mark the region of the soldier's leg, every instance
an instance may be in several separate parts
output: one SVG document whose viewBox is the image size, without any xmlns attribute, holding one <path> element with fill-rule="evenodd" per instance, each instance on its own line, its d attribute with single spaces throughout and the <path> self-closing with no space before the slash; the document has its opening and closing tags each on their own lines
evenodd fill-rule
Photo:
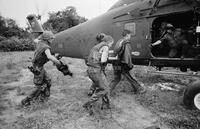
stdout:
<svg viewBox="0 0 200 129">
<path fill-rule="evenodd" d="M 50 97 L 50 89 L 52 84 L 51 79 L 51 78 L 45 70 L 44 79 L 44 81 L 46 85 L 44 88 L 43 94 L 44 92 L 44 97 L 48 97 L 46 98 Z"/>
<path fill-rule="evenodd" d="M 40 96 L 41 92 L 41 88 L 44 83 L 44 72 L 41 67 L 41 70 L 39 74 L 38 75 L 34 74 L 33 82 L 35 85 L 34 89 L 29 96 L 27 96 L 24 100 L 23 99 L 21 103 L 23 104 L 21 105 L 29 105 L 30 104 L 30 100 L 31 101 L 38 98 Z"/>
<path fill-rule="evenodd" d="M 107 109 L 110 109 L 110 98 L 108 94 L 106 94 L 106 95 L 102 97 L 102 104 L 101 109 L 105 109 L 104 108 L 105 105 Z"/>
<path fill-rule="evenodd" d="M 89 90 L 88 95 L 88 96 L 92 96 L 94 93 L 96 89 L 96 84 L 94 83 L 93 82 Z"/>
<path fill-rule="evenodd" d="M 121 71 L 122 73 L 121 68 L 120 66 L 113 66 L 114 72 L 113 70 L 114 75 L 113 79 L 110 83 L 109 86 L 110 90 L 110 94 L 114 93 L 113 92 L 113 91 L 119 82 L 120 82 L 121 78 Z"/>
<path fill-rule="evenodd" d="M 24 99 L 21 101 L 22 105 L 26 105 L 24 106 L 30 105 L 31 101 L 36 100 L 37 100 L 41 93 L 41 89 L 40 86 L 35 86 L 33 90 L 30 95 L 29 95 Z"/>
<path fill-rule="evenodd" d="M 100 99 L 98 98 L 104 97 L 107 93 L 108 95 L 108 86 L 106 86 L 106 84 L 105 79 L 104 79 L 102 74 L 100 70 L 101 69 L 91 68 L 89 70 L 89 76 L 90 78 L 95 84 L 97 86 L 95 91 L 94 93 L 88 102 L 83 105 L 83 107 L 88 108 L 86 107 L 91 107 L 92 104 L 98 100 Z"/>
<path fill-rule="evenodd" d="M 104 73 L 102 71 L 102 84 L 100 84 L 100 86 L 103 90 L 104 88 L 104 94 L 102 94 L 102 104 L 101 109 L 103 109 L 105 105 L 107 109 L 110 108 L 110 89 L 109 84 L 106 77 Z"/>
<path fill-rule="evenodd" d="M 39 98 L 40 100 L 42 96 L 43 98 L 43 92 L 46 86 L 45 79 L 45 73 L 46 75 L 45 71 L 46 72 L 42 66 L 40 67 L 38 67 L 38 68 L 40 72 L 40 74 L 38 75 L 34 75 L 34 80 L 33 78 L 34 83 L 38 90 L 38 92 L 37 93 L 32 95 L 34 98 L 35 99 L 39 100 Z"/>
<path fill-rule="evenodd" d="M 98 79 L 97 75 L 98 77 L 97 73 L 98 75 L 98 70 L 94 68 L 90 67 L 89 66 L 87 70 L 88 76 L 92 81 L 93 82 L 93 86 L 97 85 L 98 81 Z M 91 103 L 93 102 L 91 99 L 83 105 L 84 109 L 85 107 L 86 109 L 91 108 Z M 93 100 L 95 98 L 93 93 L 92 97 L 93 95 Z M 95 91 L 96 93 L 96 90 Z"/>
<path fill-rule="evenodd" d="M 125 70 L 121 73 L 127 78 L 127 80 L 131 83 L 132 89 L 133 87 L 134 92 L 138 92 L 143 93 L 145 92 L 145 88 L 142 86 L 140 84 L 136 79 L 135 75 L 134 77 L 133 69 L 129 70 L 131 71 Z"/>
<path fill-rule="evenodd" d="M 93 103 L 94 103 L 100 99 L 101 97 L 103 100 L 103 98 L 108 92 L 104 89 L 98 89 L 100 88 L 96 89 L 94 93 L 91 97 L 88 102 L 83 105 L 83 107 L 87 108 L 91 108 Z M 104 99 L 108 99 L 109 98 L 104 98 Z M 107 100 L 106 101 L 107 103 Z"/>
</svg>

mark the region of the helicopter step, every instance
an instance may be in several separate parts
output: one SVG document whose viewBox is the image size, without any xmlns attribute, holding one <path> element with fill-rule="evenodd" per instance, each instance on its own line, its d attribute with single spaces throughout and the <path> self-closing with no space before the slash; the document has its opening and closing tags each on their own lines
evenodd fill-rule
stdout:
<svg viewBox="0 0 200 129">
<path fill-rule="evenodd" d="M 181 76 L 179 75 L 184 76 L 196 77 L 200 77 L 200 76 L 197 72 L 187 73 L 176 72 L 166 71 L 147 71 L 150 72 L 153 74 L 163 74 L 174 75 Z"/>
</svg>

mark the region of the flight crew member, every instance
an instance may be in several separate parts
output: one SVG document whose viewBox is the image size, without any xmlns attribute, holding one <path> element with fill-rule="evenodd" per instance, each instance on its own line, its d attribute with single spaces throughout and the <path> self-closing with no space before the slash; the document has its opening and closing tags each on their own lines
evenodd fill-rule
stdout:
<svg viewBox="0 0 200 129">
<path fill-rule="evenodd" d="M 87 64 L 88 67 L 87 72 L 89 77 L 92 81 L 93 82 L 93 86 L 95 86 L 95 90 L 91 97 L 89 101 L 84 104 L 83 107 L 87 109 L 92 113 L 91 110 L 93 104 L 101 98 L 102 98 L 102 109 L 104 105 L 105 106 L 108 108 L 110 108 L 109 89 L 107 81 L 105 76 L 102 70 L 102 68 L 107 61 L 109 48 L 111 47 L 113 43 L 113 39 L 111 36 L 105 35 L 102 40 L 102 42 L 94 46 L 91 50 L 86 64 Z"/>
<path fill-rule="evenodd" d="M 180 28 L 176 28 L 174 32 L 174 37 L 177 45 L 177 49 L 180 50 L 181 54 L 181 58 L 184 58 L 188 56 L 189 44 L 187 40 L 186 39 L 185 35 L 183 34 L 183 30 Z"/>
<path fill-rule="evenodd" d="M 118 58 L 113 64 L 114 74 L 114 78 L 111 82 L 109 87 L 112 89 L 110 89 L 110 93 L 111 95 L 113 91 L 116 86 L 120 81 L 121 79 L 121 75 L 124 75 L 131 84 L 132 87 L 135 92 L 145 93 L 145 88 L 140 85 L 134 78 L 132 75 L 134 74 L 129 72 L 133 71 L 131 70 L 133 67 L 133 65 L 131 55 L 131 48 L 130 44 L 131 32 L 128 30 L 124 30 L 122 34 L 123 38 L 119 40 L 116 44 L 114 48 L 114 52 Z"/>
<path fill-rule="evenodd" d="M 186 56 L 188 47 L 188 43 L 186 39 L 184 37 L 182 33 L 182 30 L 179 28 L 175 30 L 174 26 L 171 24 L 167 24 L 166 26 L 166 30 L 162 37 L 160 37 L 162 38 L 151 45 L 152 47 L 160 44 L 165 42 L 166 41 L 170 48 L 168 55 L 168 57 L 173 58 L 178 56 L 178 52 L 181 51 L 181 58 L 184 58 Z"/>
<path fill-rule="evenodd" d="M 165 28 L 165 32 L 159 40 L 152 44 L 150 45 L 153 47 L 162 43 L 164 43 L 164 41 L 166 41 L 170 48 L 170 50 L 168 54 L 169 57 L 171 58 L 176 56 L 177 52 L 176 46 L 176 42 L 174 38 L 174 27 L 173 25 L 168 23 Z"/>
<path fill-rule="evenodd" d="M 31 94 L 24 99 L 22 101 L 22 105 L 30 105 L 30 102 L 33 100 L 40 99 L 44 99 L 49 97 L 50 95 L 51 80 L 44 68 L 44 64 L 46 64 L 49 60 L 51 61 L 58 66 L 61 65 L 59 60 L 55 59 L 57 58 L 51 54 L 51 49 L 50 45 L 54 39 L 55 38 L 54 34 L 50 31 L 44 31 L 40 36 L 38 41 L 36 45 L 36 49 L 34 53 L 34 56 L 32 62 L 32 67 L 29 67 L 32 72 L 34 73 L 34 77 L 33 81 L 35 85 L 35 87 Z"/>
</svg>

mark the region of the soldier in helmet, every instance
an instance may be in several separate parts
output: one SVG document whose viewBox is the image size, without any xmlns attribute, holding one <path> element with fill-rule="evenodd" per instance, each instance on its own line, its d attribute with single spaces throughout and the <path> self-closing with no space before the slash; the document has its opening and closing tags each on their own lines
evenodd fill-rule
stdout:
<svg viewBox="0 0 200 129">
<path fill-rule="evenodd" d="M 162 38 L 160 39 L 151 45 L 151 46 L 155 46 L 160 44 L 166 42 L 170 48 L 168 55 L 168 57 L 172 58 L 181 56 L 179 57 L 183 58 L 187 56 L 188 48 L 189 50 L 188 42 L 183 34 L 183 30 L 181 28 L 177 28 L 175 29 L 173 25 L 168 23 L 169 24 L 166 24 L 165 30 L 166 30 L 164 34 L 160 37 Z"/>
<path fill-rule="evenodd" d="M 49 60 L 56 64 L 57 65 L 61 65 L 59 60 L 55 59 L 57 58 L 51 54 L 51 49 L 50 45 L 54 39 L 55 38 L 54 34 L 50 31 L 44 31 L 39 37 L 39 39 L 36 45 L 36 49 L 34 53 L 34 56 L 32 62 L 32 67 L 30 67 L 30 70 L 34 73 L 34 77 L 33 81 L 35 85 L 35 87 L 31 94 L 24 99 L 22 101 L 22 105 L 29 105 L 32 100 L 40 98 L 42 99 L 44 98 L 48 98 L 50 95 L 51 80 L 49 76 L 47 74 L 44 68 L 44 64 L 48 62 Z"/>
<path fill-rule="evenodd" d="M 174 37 L 174 29 L 175 29 L 173 25 L 168 23 L 169 24 L 166 24 L 165 28 L 165 32 L 164 32 L 159 40 L 152 44 L 151 45 L 152 47 L 158 45 L 162 43 L 167 42 L 167 43 L 170 48 L 168 55 L 170 58 L 176 57 L 178 52 L 176 48 L 177 46 L 177 44 Z"/>
<path fill-rule="evenodd" d="M 93 83 L 93 87 L 95 87 L 93 92 L 94 92 L 91 97 L 90 100 L 83 105 L 84 108 L 89 109 L 90 112 L 91 110 L 91 108 L 94 102 L 98 101 L 101 97 L 102 99 L 102 105 L 106 105 L 108 109 L 109 107 L 110 102 L 109 95 L 109 90 L 107 81 L 105 76 L 102 70 L 102 67 L 104 67 L 104 63 L 108 62 L 107 61 L 109 48 L 111 47 L 113 43 L 113 39 L 111 36 L 105 35 L 101 38 L 101 43 L 98 44 L 94 46 L 91 50 L 86 64 L 87 64 L 88 67 L 87 72 L 89 77 L 92 81 Z"/>
<path fill-rule="evenodd" d="M 111 82 L 109 87 L 111 88 L 110 91 L 111 94 L 113 94 L 113 91 L 116 86 L 120 81 L 121 79 L 121 75 L 124 75 L 131 84 L 132 87 L 134 91 L 140 93 L 144 93 L 145 91 L 144 87 L 141 86 L 138 82 L 133 75 L 132 71 L 133 65 L 131 55 L 131 48 L 130 44 L 131 32 L 128 30 L 124 30 L 122 34 L 123 38 L 119 40 L 116 44 L 114 48 L 114 52 L 117 57 L 118 55 L 118 59 L 113 64 L 114 74 L 114 78 Z"/>
</svg>

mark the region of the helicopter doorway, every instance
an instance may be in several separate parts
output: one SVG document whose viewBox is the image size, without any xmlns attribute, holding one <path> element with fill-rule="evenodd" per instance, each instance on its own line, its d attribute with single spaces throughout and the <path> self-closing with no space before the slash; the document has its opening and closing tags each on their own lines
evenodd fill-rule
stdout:
<svg viewBox="0 0 200 129">
<path fill-rule="evenodd" d="M 194 47 L 193 49 L 193 47 L 196 43 L 196 39 L 195 29 L 197 25 L 196 18 L 193 11 L 189 11 L 187 12 L 170 14 L 162 16 L 155 18 L 152 24 L 152 30 L 151 34 L 152 38 L 152 44 L 159 40 L 161 41 L 161 43 L 152 47 L 151 52 L 153 56 L 157 57 L 176 58 L 182 58 L 182 57 L 186 58 L 190 58 L 194 57 L 198 54 L 193 52 Z M 173 27 L 169 29 L 172 30 L 171 36 L 166 36 L 168 33 L 169 28 L 166 28 L 169 24 L 173 26 Z M 169 40 L 167 40 L 167 38 L 171 40 L 172 43 L 173 41 L 173 45 L 170 44 Z M 171 54 L 172 50 L 172 49 L 174 49 L 173 52 L 175 53 Z"/>
</svg>

